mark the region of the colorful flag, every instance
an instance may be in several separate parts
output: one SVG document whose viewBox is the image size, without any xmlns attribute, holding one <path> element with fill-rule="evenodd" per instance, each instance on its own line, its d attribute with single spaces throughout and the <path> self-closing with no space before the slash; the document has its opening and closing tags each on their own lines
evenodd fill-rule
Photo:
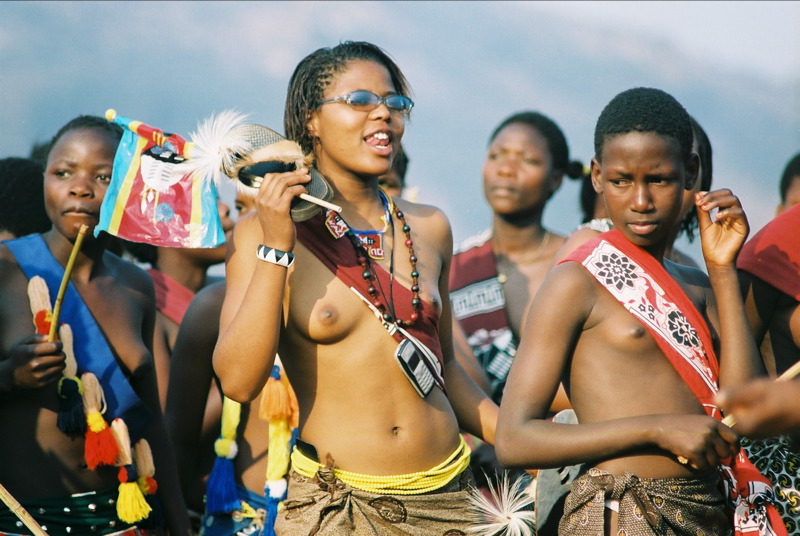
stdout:
<svg viewBox="0 0 800 536">
<path fill-rule="evenodd" d="M 176 134 L 171 134 L 139 122 L 117 115 L 114 110 L 107 110 L 106 118 L 126 128 L 114 158 L 112 177 L 102 205 L 99 224 L 95 227 L 95 236 L 101 231 L 131 241 L 167 247 L 203 248 L 219 246 L 225 240 L 218 209 L 218 195 L 214 179 L 192 170 L 187 163 L 191 159 L 193 143 Z"/>
</svg>

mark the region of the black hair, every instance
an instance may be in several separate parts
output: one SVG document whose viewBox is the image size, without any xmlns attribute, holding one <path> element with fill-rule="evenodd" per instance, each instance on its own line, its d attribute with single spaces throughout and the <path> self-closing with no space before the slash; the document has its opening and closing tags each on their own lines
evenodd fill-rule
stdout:
<svg viewBox="0 0 800 536">
<path fill-rule="evenodd" d="M 692 126 L 689 114 L 681 104 L 671 95 L 661 90 L 653 88 L 637 87 L 619 93 L 604 108 L 597 120 L 594 137 L 595 157 L 600 162 L 604 143 L 607 139 L 632 132 L 650 132 L 675 139 L 679 144 L 682 156 L 686 160 L 690 159 L 693 137 Z"/>
<path fill-rule="evenodd" d="M 366 60 L 375 62 L 386 68 L 396 91 L 402 95 L 409 96 L 410 88 L 405 77 L 397 65 L 386 52 L 376 45 L 366 42 L 345 41 L 333 47 L 320 48 L 307 56 L 298 64 L 293 73 L 288 86 L 284 117 L 284 129 L 287 138 L 297 142 L 307 155 L 314 151 L 314 139 L 308 131 L 307 125 L 313 111 L 317 109 L 324 95 L 324 90 L 331 82 L 333 77 L 346 69 L 348 62 L 355 60 Z"/>
<path fill-rule="evenodd" d="M 796 153 L 787 164 L 783 172 L 780 182 L 780 199 L 783 204 L 786 200 L 786 196 L 789 188 L 794 179 L 800 175 L 800 153 Z"/>
<path fill-rule="evenodd" d="M 70 120 L 66 125 L 62 126 L 48 144 L 47 149 L 44 153 L 45 157 L 45 163 L 53 148 L 63 135 L 72 130 L 83 128 L 96 128 L 108 133 L 118 141 L 122 138 L 123 128 L 119 125 L 102 117 L 90 115 L 82 115 Z"/>
<path fill-rule="evenodd" d="M 524 111 L 513 114 L 502 121 L 493 131 L 489 139 L 490 145 L 500 132 L 509 125 L 518 123 L 529 126 L 539 132 L 547 141 L 552 160 L 553 169 L 561 171 L 568 176 L 572 178 L 580 177 L 583 172 L 583 164 L 577 161 L 569 162 L 569 148 L 565 137 L 559 126 L 550 118 L 541 113 L 534 111 Z"/>
<path fill-rule="evenodd" d="M 582 181 L 579 196 L 579 202 L 582 215 L 582 219 L 581 223 L 587 223 L 594 219 L 596 202 L 599 194 L 595 190 L 591 180 L 591 167 L 584 167 L 580 176 L 571 178 Z"/>
<path fill-rule="evenodd" d="M 34 233 L 43 233 L 51 228 L 51 222 L 45 209 L 43 184 L 44 178 L 44 168 L 40 163 L 32 159 L 16 157 L 10 157 L 0 160 L 0 230 L 5 230 L 17 237 L 23 236 Z"/>
<path fill-rule="evenodd" d="M 712 147 L 709 138 L 704 130 L 694 117 L 690 116 L 695 141 L 700 163 L 700 171 L 699 171 L 701 183 L 700 188 L 701 191 L 709 191 L 711 188 L 713 169 L 712 162 Z M 679 234 L 684 232 L 689 242 L 693 242 L 698 224 L 696 210 L 690 210 L 683 219 L 680 224 Z"/>
</svg>

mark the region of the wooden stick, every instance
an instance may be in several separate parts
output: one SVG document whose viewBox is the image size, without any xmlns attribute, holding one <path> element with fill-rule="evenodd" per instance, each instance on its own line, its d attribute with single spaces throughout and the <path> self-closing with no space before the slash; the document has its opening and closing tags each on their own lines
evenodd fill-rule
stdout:
<svg viewBox="0 0 800 536">
<path fill-rule="evenodd" d="M 48 536 L 41 526 L 36 521 L 8 491 L 5 487 L 0 484 L 0 498 L 3 502 L 18 518 L 30 530 L 34 536 Z"/>
<path fill-rule="evenodd" d="M 82 224 L 74 243 L 66 266 L 64 275 L 62 279 L 55 303 L 48 337 L 48 341 L 54 341 L 56 335 L 62 300 L 69 282 L 76 258 L 85 235 L 88 229 L 88 225 Z"/>
<path fill-rule="evenodd" d="M 800 372 L 800 360 L 788 369 L 779 377 L 774 381 L 787 381 L 792 379 L 797 376 Z M 732 428 L 736 423 L 735 417 L 732 414 L 725 417 L 722 421 L 722 423 Z"/>
<path fill-rule="evenodd" d="M 310 202 L 339 213 L 342 211 L 342 208 L 339 206 L 316 197 L 310 195 L 305 193 L 301 193 L 298 197 L 306 201 Z"/>
</svg>

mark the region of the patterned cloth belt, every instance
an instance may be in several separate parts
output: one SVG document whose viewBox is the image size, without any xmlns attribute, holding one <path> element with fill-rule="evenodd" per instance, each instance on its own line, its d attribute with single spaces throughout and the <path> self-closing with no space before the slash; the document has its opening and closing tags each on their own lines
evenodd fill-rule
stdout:
<svg viewBox="0 0 800 536">
<path fill-rule="evenodd" d="M 118 519 L 116 510 L 117 490 L 113 488 L 104 490 L 72 495 L 67 497 L 20 501 L 22 505 L 50 536 L 141 534 L 124 532 L 132 526 Z M 23 523 L 6 507 L 0 505 L 0 534 L 16 534 L 20 532 L 24 534 L 26 530 Z"/>
<path fill-rule="evenodd" d="M 132 527 L 112 534 L 104 535 L 107 536 L 146 536 L 147 533 L 135 527 Z M 25 535 L 13 533 L 9 533 L 0 531 L 0 536 L 25 536 Z"/>
<path fill-rule="evenodd" d="M 445 461 L 430 470 L 399 475 L 379 476 L 354 473 L 333 468 L 334 476 L 350 487 L 376 494 L 403 495 L 412 495 L 428 493 L 441 488 L 446 485 L 467 468 L 470 462 L 471 450 L 461 435 L 459 445 Z M 307 478 L 313 478 L 319 472 L 324 472 L 329 469 L 308 457 L 295 447 L 291 455 L 292 467 L 299 474 Z"/>
</svg>

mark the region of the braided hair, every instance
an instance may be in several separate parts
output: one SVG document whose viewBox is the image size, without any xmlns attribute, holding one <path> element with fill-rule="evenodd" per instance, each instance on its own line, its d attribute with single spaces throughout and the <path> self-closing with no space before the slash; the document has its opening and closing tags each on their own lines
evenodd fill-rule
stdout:
<svg viewBox="0 0 800 536">
<path fill-rule="evenodd" d="M 333 47 L 321 48 L 306 56 L 297 66 L 291 78 L 287 92 L 284 117 L 284 129 L 287 138 L 297 142 L 306 155 L 314 151 L 314 139 L 308 131 L 307 125 L 313 111 L 319 107 L 319 101 L 323 100 L 325 88 L 330 85 L 334 77 L 345 70 L 349 62 L 356 60 L 367 60 L 380 64 L 388 70 L 392 83 L 399 94 L 409 96 L 410 88 L 406 79 L 400 69 L 387 53 L 377 46 L 367 42 L 345 41 Z"/>
</svg>

